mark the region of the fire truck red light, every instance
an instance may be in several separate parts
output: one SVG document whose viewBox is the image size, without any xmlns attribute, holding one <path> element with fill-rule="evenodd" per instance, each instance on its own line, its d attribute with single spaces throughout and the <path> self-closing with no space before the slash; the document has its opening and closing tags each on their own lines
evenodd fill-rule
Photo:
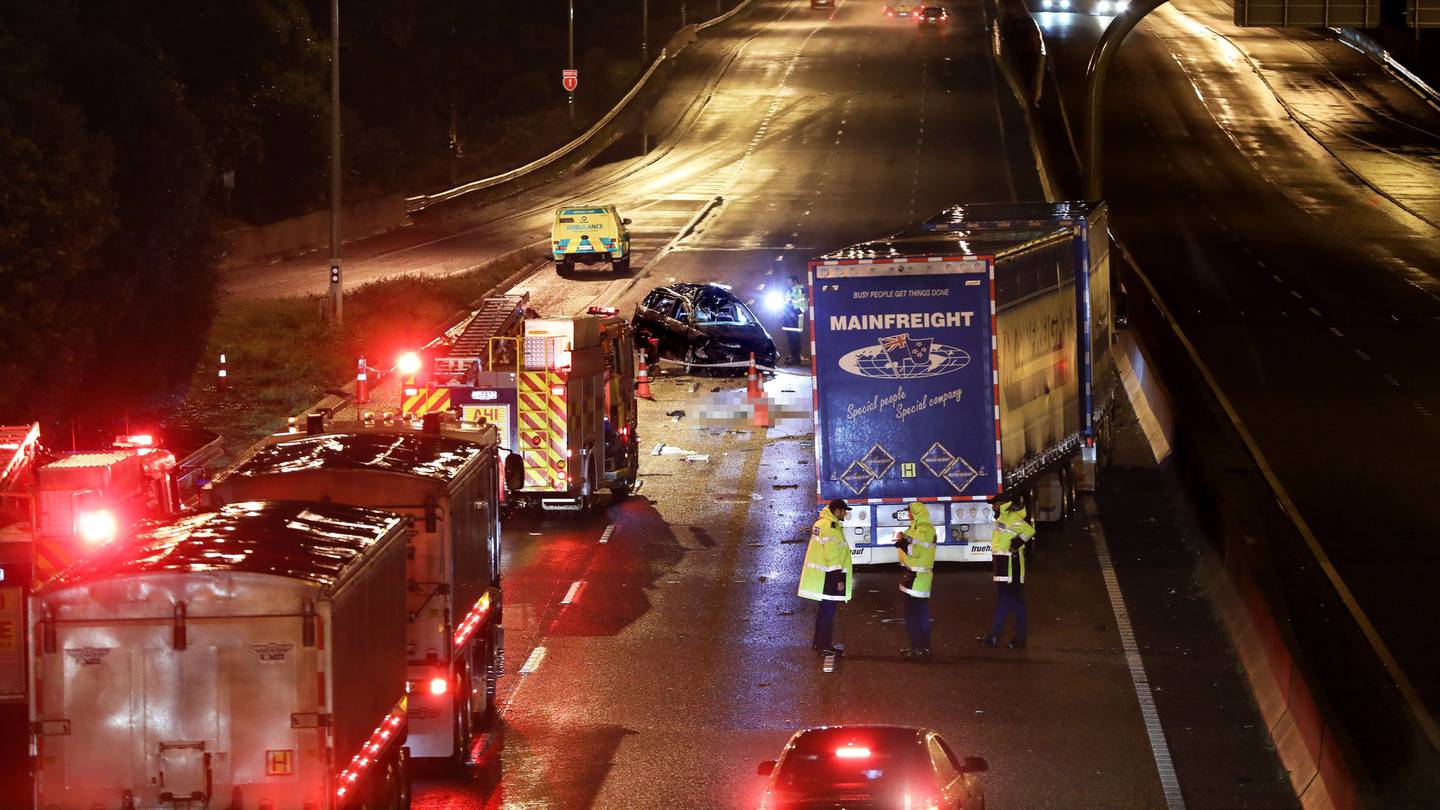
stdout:
<svg viewBox="0 0 1440 810">
<path fill-rule="evenodd" d="M 403 352 L 397 359 L 396 367 L 399 372 L 404 375 L 413 375 L 418 373 L 421 369 L 421 358 L 416 352 Z"/>
<path fill-rule="evenodd" d="M 76 528 L 77 534 L 82 541 L 92 544 L 100 544 L 107 543 L 114 539 L 118 531 L 118 523 L 114 515 L 108 510 L 101 509 L 84 512 L 78 518 Z"/>
<path fill-rule="evenodd" d="M 432 678 L 429 684 L 429 690 L 432 695 L 444 695 L 448 690 L 448 678 Z"/>
<path fill-rule="evenodd" d="M 153 435 L 147 434 L 135 434 L 127 437 L 127 441 L 130 445 L 148 447 L 154 446 L 154 439 Z"/>
</svg>

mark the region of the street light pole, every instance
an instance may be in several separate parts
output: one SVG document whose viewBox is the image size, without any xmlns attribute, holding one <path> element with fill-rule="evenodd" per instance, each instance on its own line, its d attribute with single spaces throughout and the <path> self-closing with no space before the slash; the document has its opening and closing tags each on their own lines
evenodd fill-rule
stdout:
<svg viewBox="0 0 1440 810">
<path fill-rule="evenodd" d="M 648 0 L 642 0 L 642 68 L 649 65 L 648 50 Z"/>
<path fill-rule="evenodd" d="M 1129 32 L 1147 15 L 1168 0 L 1139 0 L 1136 4 L 1114 18 L 1106 28 L 1092 53 L 1087 69 L 1086 146 L 1087 159 L 1083 168 L 1085 176 L 1084 191 L 1086 200 L 1097 201 L 1103 198 L 1102 160 L 1103 142 L 1103 90 L 1115 53 Z"/>
<path fill-rule="evenodd" d="M 568 67 L 571 71 L 575 70 L 574 49 L 574 0 L 569 0 L 568 9 L 568 34 L 567 38 L 568 48 Z M 575 124 L 574 91 L 569 91 L 567 101 L 570 124 L 573 131 Z"/>
<path fill-rule="evenodd" d="M 340 97 L 340 39 L 339 0 L 331 0 L 332 30 L 331 100 L 332 112 L 331 130 L 330 203 L 330 285 L 331 309 L 334 322 L 337 327 L 343 325 L 343 293 L 341 279 L 340 201 L 341 197 L 341 120 Z"/>
</svg>

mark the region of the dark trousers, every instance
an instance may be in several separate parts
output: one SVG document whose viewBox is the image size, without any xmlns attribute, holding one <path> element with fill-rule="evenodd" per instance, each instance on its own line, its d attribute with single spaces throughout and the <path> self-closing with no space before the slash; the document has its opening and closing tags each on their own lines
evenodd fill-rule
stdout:
<svg viewBox="0 0 1440 810">
<path fill-rule="evenodd" d="M 904 617 L 911 648 L 929 650 L 931 645 L 931 636 L 929 612 L 929 599 L 904 594 Z"/>
<path fill-rule="evenodd" d="M 787 359 L 797 363 L 801 360 L 803 355 L 802 348 L 803 333 L 798 331 L 786 331 L 784 332 L 787 343 Z"/>
<path fill-rule="evenodd" d="M 823 649 L 832 647 L 833 643 L 834 625 L 835 619 L 840 602 L 835 600 L 821 600 L 818 605 L 813 643 L 814 647 Z"/>
<path fill-rule="evenodd" d="M 1012 613 L 1015 617 L 1014 639 L 1021 642 L 1026 641 L 1027 621 L 1024 593 L 1024 585 L 1020 583 L 1002 583 L 997 583 L 997 600 L 989 636 L 998 640 L 1004 628 L 1007 617 Z"/>
</svg>

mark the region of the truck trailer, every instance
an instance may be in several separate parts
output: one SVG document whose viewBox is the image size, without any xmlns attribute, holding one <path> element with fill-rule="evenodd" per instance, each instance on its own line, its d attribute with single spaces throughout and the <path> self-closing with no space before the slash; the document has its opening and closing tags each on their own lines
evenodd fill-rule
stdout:
<svg viewBox="0 0 1440 810">
<path fill-rule="evenodd" d="M 280 433 L 261 441 L 214 481 L 215 496 L 227 503 L 278 498 L 333 502 L 382 509 L 414 518 L 407 568 L 407 594 L 403 609 L 408 632 L 404 648 L 410 690 L 408 748 L 412 757 L 448 759 L 459 765 L 468 761 L 476 729 L 485 727 L 495 714 L 496 681 L 502 670 L 503 648 L 499 510 L 500 484 L 499 452 L 495 427 L 466 430 L 441 428 L 439 414 L 432 414 L 419 430 L 406 423 L 326 422 L 317 416 L 310 419 L 305 433 Z"/>
<path fill-rule="evenodd" d="M 405 557 L 409 520 L 393 513 L 327 503 L 251 501 L 147 524 L 61 572 L 31 594 L 31 718 L 36 781 L 35 807 L 63 810 L 96 808 L 267 807 L 278 810 L 409 805 L 405 751 Z"/>
<path fill-rule="evenodd" d="M 994 516 L 991 501 L 1001 494 L 1025 498 L 1031 515 L 1050 521 L 1070 513 L 1078 490 L 1093 488 L 1097 441 L 1104 440 L 1115 383 L 1109 356 L 1112 329 L 1106 206 L 1102 203 L 961 204 L 947 209 L 911 231 L 839 250 L 813 260 L 809 266 L 818 490 L 821 502 L 840 497 L 855 505 L 844 524 L 856 563 L 894 562 L 894 533 L 906 525 L 908 503 L 924 502 L 937 529 L 939 560 L 988 561 Z"/>
</svg>

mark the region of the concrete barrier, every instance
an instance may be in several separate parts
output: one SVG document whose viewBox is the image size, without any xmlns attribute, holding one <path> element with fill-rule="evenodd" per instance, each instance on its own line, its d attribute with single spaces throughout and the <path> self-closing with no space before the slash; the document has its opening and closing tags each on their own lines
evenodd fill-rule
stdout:
<svg viewBox="0 0 1440 810">
<path fill-rule="evenodd" d="M 330 224 L 329 211 L 319 211 L 269 224 L 221 232 L 219 236 L 226 248 L 222 266 L 239 266 L 272 257 L 295 253 L 328 243 Z M 403 194 L 394 194 L 355 202 L 341 208 L 342 240 L 353 240 L 396 228 L 408 222 Z"/>
</svg>

